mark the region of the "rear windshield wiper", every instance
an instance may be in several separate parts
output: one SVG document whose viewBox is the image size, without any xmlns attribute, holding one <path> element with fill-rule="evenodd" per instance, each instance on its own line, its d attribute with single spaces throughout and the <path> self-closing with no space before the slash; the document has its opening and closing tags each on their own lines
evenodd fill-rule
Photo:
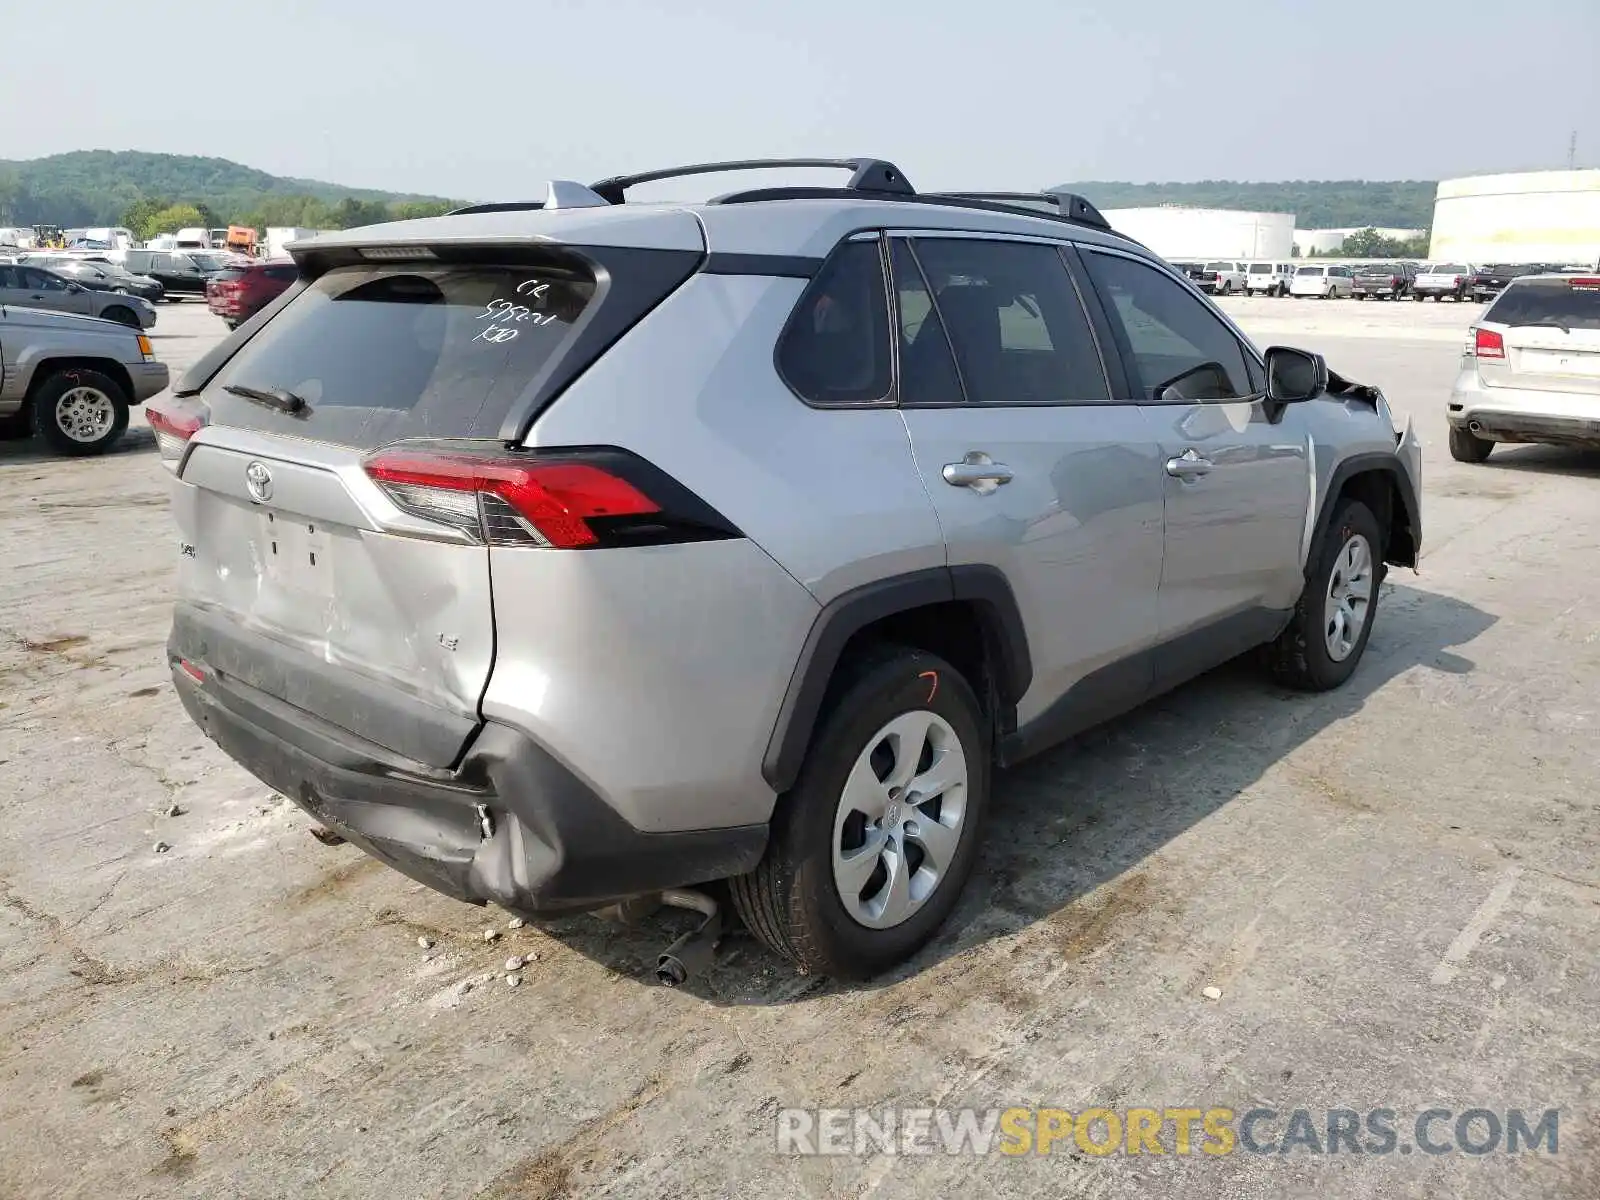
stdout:
<svg viewBox="0 0 1600 1200">
<path fill-rule="evenodd" d="M 1537 327 L 1556 328 L 1569 335 L 1571 331 L 1569 326 L 1563 322 L 1552 320 L 1520 322 L 1512 323 L 1510 327 L 1517 328 L 1530 328 Z"/>
<path fill-rule="evenodd" d="M 308 412 L 310 407 L 303 397 L 289 390 L 280 388 L 257 388 L 245 385 L 226 385 L 223 390 L 231 394 L 254 401 L 293 415 Z"/>
</svg>

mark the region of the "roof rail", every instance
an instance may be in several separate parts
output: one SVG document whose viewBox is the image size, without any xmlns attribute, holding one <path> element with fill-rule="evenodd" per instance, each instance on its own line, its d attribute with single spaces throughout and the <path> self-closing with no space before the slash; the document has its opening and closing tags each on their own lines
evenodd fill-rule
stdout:
<svg viewBox="0 0 1600 1200">
<path fill-rule="evenodd" d="M 748 189 L 714 197 L 708 203 L 721 205 L 797 199 L 857 199 L 899 201 L 1023 214 L 1085 226 L 1122 237 L 1092 203 L 1080 195 L 1062 189 L 1037 192 L 961 191 L 918 193 L 897 166 L 885 160 L 870 158 L 790 158 L 736 160 L 695 164 L 607 178 L 588 186 L 562 180 L 551 181 L 545 201 L 488 203 L 462 207 L 448 215 L 457 215 L 625 204 L 625 192 L 638 185 L 668 179 L 742 171 L 805 168 L 850 170 L 852 176 L 844 187 L 795 186 Z"/>
<path fill-rule="evenodd" d="M 904 196 L 915 195 L 915 191 L 899 169 L 887 161 L 869 158 L 830 159 L 826 158 L 793 158 L 789 159 L 755 159 L 693 164 L 630 175 L 616 176 L 592 184 L 590 189 L 611 204 L 623 204 L 625 190 L 644 183 L 697 175 L 752 170 L 806 168 L 848 169 L 853 173 L 847 185 L 848 190 L 887 193 Z"/>
<path fill-rule="evenodd" d="M 1019 206 L 1045 205 L 1057 215 L 1075 222 L 1110 231 L 1111 225 L 1092 203 L 1078 194 L 1055 190 L 1036 193 L 963 191 L 930 193 L 937 196 L 960 200 L 966 199 Z"/>
</svg>

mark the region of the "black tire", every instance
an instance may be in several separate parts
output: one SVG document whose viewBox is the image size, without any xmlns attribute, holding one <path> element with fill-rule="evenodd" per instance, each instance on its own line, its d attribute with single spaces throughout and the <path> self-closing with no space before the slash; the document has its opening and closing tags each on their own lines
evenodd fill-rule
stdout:
<svg viewBox="0 0 1600 1200">
<path fill-rule="evenodd" d="M 102 311 L 100 315 L 103 319 L 110 320 L 136 329 L 141 327 L 137 314 L 131 308 L 120 305 L 113 305 Z"/>
<path fill-rule="evenodd" d="M 943 659 L 923 651 L 890 646 L 869 653 L 835 689 L 820 722 L 795 787 L 778 800 L 765 857 L 751 873 L 728 880 L 734 906 L 752 933 L 772 950 L 794 963 L 804 973 L 851 979 L 867 978 L 904 962 L 928 940 L 953 910 L 974 863 L 987 804 L 990 778 L 990 751 L 983 712 L 968 682 Z M 968 769 L 965 813 L 949 869 L 930 898 L 904 922 L 884 929 L 870 929 L 848 914 L 833 875 L 833 841 L 839 800 L 847 777 L 875 734 L 898 715 L 917 711 L 933 712 L 950 724 L 961 745 Z"/>
<path fill-rule="evenodd" d="M 1496 444 L 1491 440 L 1478 437 L 1466 428 L 1451 426 L 1448 432 L 1448 443 L 1451 456 L 1457 462 L 1479 464 L 1486 461 Z"/>
<path fill-rule="evenodd" d="M 1416 302 L 1423 302 L 1426 298 L 1424 294 L 1414 292 L 1412 295 L 1412 299 Z"/>
<path fill-rule="evenodd" d="M 1363 292 L 1354 294 L 1354 299 L 1360 301 L 1364 301 L 1368 298 L 1366 292 Z"/>
<path fill-rule="evenodd" d="M 1382 532 L 1372 512 L 1360 501 L 1345 499 L 1340 501 L 1311 556 L 1313 565 L 1288 627 L 1265 650 L 1266 667 L 1279 683 L 1297 690 L 1319 692 L 1339 687 L 1352 675 L 1363 655 L 1377 616 L 1381 583 L 1384 577 Z M 1336 661 L 1329 652 L 1325 635 L 1330 578 L 1347 544 L 1357 535 L 1365 538 L 1372 555 L 1372 588 L 1363 626 L 1348 656 Z"/>
<path fill-rule="evenodd" d="M 58 453 L 73 456 L 88 456 L 102 453 L 122 437 L 129 423 L 129 398 L 121 385 L 109 376 L 89 369 L 71 368 L 55 372 L 38 386 L 32 397 L 35 428 Z M 88 439 L 75 437 L 64 428 L 59 405 L 63 397 L 78 387 L 100 392 L 114 409 L 109 424 L 96 436 Z"/>
</svg>

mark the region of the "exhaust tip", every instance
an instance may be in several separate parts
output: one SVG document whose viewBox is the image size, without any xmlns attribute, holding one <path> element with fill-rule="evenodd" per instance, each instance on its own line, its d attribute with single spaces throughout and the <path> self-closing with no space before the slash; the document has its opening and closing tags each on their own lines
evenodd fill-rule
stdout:
<svg viewBox="0 0 1600 1200">
<path fill-rule="evenodd" d="M 1476 420 L 1468 421 L 1468 428 L 1471 433 L 1476 434 L 1481 433 L 1482 429 L 1481 423 Z"/>
<path fill-rule="evenodd" d="M 689 973 L 684 963 L 672 955 L 664 954 L 659 957 L 656 969 L 656 977 L 659 984 L 665 987 L 677 987 L 688 981 Z"/>
</svg>

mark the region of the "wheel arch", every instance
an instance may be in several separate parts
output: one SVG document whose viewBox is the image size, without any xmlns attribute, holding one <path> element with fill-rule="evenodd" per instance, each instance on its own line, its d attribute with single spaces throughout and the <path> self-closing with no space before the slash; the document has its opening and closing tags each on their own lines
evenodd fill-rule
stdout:
<svg viewBox="0 0 1600 1200">
<path fill-rule="evenodd" d="M 26 394 L 26 403 L 31 405 L 33 399 L 48 380 L 63 371 L 74 369 L 91 370 L 106 376 L 119 385 L 124 393 L 123 399 L 130 407 L 135 404 L 132 379 L 125 366 L 115 360 L 84 356 L 65 355 L 43 358 L 32 364 L 32 372 Z"/>
<path fill-rule="evenodd" d="M 854 655 L 853 648 L 864 643 L 900 642 L 941 654 L 965 673 L 978 675 L 968 680 L 992 710 L 990 716 L 1001 734 L 1015 726 L 1015 706 L 1032 681 L 1032 665 L 1024 624 L 1010 583 L 997 567 L 973 564 L 928 569 L 869 583 L 835 598 L 820 611 L 811 627 L 790 680 L 762 762 L 764 779 L 780 794 L 790 789 L 798 776 L 831 689 Z"/>
<path fill-rule="evenodd" d="M 1401 464 L 1393 455 L 1382 452 L 1355 454 L 1337 464 L 1330 478 L 1307 552 L 1305 572 L 1311 572 L 1315 550 L 1320 544 L 1339 502 L 1346 497 L 1362 501 L 1373 511 L 1385 533 L 1384 561 L 1393 565 L 1416 567 L 1418 559 L 1419 502 Z"/>
</svg>

